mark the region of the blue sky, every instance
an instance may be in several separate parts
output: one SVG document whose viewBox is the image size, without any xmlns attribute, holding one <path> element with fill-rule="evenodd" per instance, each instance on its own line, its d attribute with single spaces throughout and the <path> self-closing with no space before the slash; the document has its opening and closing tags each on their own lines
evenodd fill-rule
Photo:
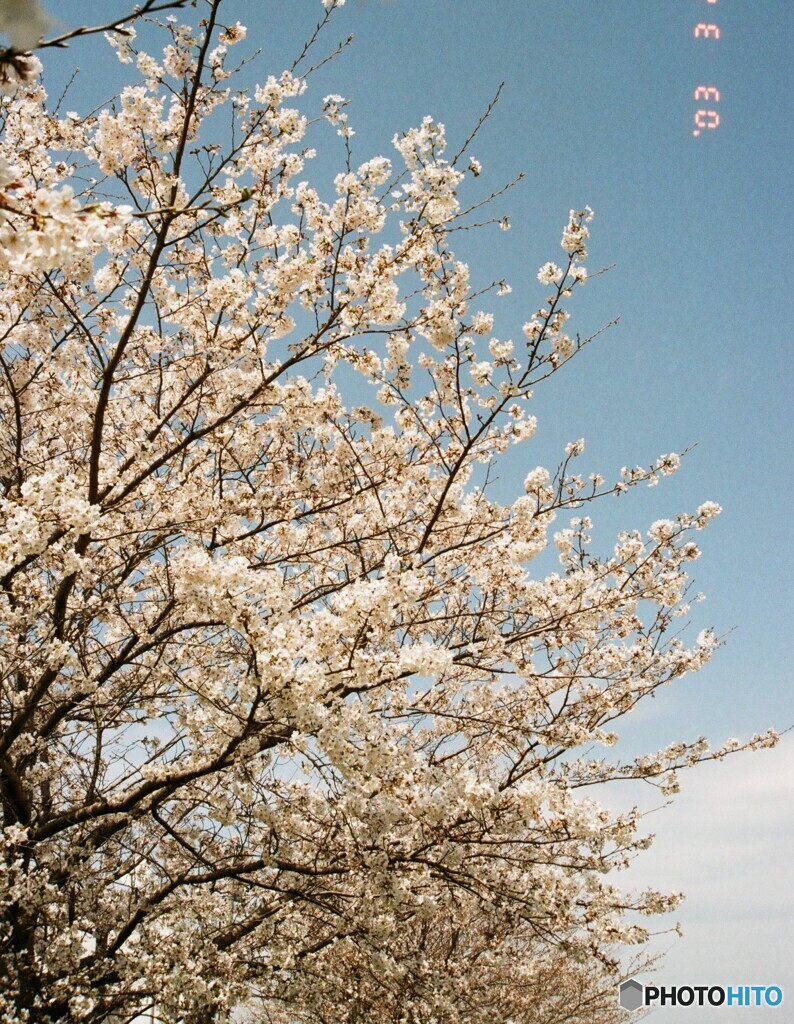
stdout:
<svg viewBox="0 0 794 1024">
<path fill-rule="evenodd" d="M 514 286 L 512 296 L 493 301 L 498 336 L 516 335 L 543 293 L 534 276 L 541 262 L 559 256 L 559 234 L 570 207 L 595 209 L 589 267 L 615 266 L 580 292 L 572 304 L 572 327 L 588 334 L 617 315 L 621 321 L 537 399 L 540 449 L 551 462 L 566 440 L 586 436 L 588 467 L 606 472 L 696 443 L 679 476 L 619 507 L 605 506 L 592 512 L 607 541 L 618 526 L 640 525 L 711 499 L 723 505 L 724 515 L 703 538 L 704 556 L 697 564 L 698 587 L 709 597 L 697 612 L 720 633 L 733 629 L 729 646 L 697 681 L 700 697 L 670 695 L 670 712 L 716 735 L 794 723 L 794 704 L 787 683 L 787 624 L 792 597 L 787 544 L 791 503 L 789 322 L 791 318 L 790 257 L 790 1 L 631 0 L 548 2 L 542 0 L 349 1 L 327 32 L 327 45 L 354 33 L 354 44 L 312 83 L 313 94 L 337 91 L 350 98 L 356 159 L 391 151 L 392 136 L 430 114 L 445 123 L 453 144 L 464 139 L 504 79 L 503 98 L 471 150 L 483 163 L 482 190 L 498 187 L 522 170 L 527 178 L 493 208 L 510 216 L 512 229 L 461 237 L 460 252 L 483 282 L 504 277 Z M 285 5 L 231 0 L 230 9 L 245 22 L 270 71 L 302 40 L 318 5 L 310 0 Z M 693 138 L 694 89 L 701 84 L 720 88 L 720 128 Z M 527 468 L 519 464 L 502 469 L 504 496 L 514 493 Z M 693 28 L 702 21 L 719 24 L 720 39 L 694 39 Z"/>
<path fill-rule="evenodd" d="M 540 0 L 348 0 L 325 35 L 328 47 L 353 32 L 355 42 L 312 81 L 312 99 L 334 91 L 350 97 L 356 159 L 391 151 L 391 137 L 431 114 L 446 124 L 453 144 L 462 142 L 504 79 L 502 99 L 471 150 L 482 161 L 484 192 L 525 171 L 525 181 L 496 204 L 494 213 L 509 214 L 513 230 L 462 236 L 459 253 L 483 282 L 504 277 L 514 286 L 511 296 L 493 302 L 498 337 L 519 336 L 522 323 L 543 297 L 534 275 L 541 262 L 559 257 L 559 235 L 570 208 L 594 207 L 590 269 L 615 264 L 611 272 L 589 283 L 572 303 L 572 327 L 586 335 L 617 315 L 621 322 L 536 397 L 540 436 L 531 461 L 553 463 L 565 442 L 584 435 L 589 445 L 582 465 L 611 477 L 623 464 L 647 463 L 662 453 L 697 444 L 680 473 L 657 488 L 593 510 L 597 539 L 608 551 L 616 529 L 638 526 L 715 499 L 725 512 L 704 537 L 696 578 L 708 601 L 694 608 L 697 624 L 731 636 L 706 670 L 668 691 L 635 727 L 657 745 L 704 732 L 715 741 L 794 723 L 789 647 L 791 615 L 791 265 L 791 0 L 567 0 L 566 4 Z M 661 979 L 697 969 L 712 981 L 786 984 L 794 1000 L 794 971 L 779 951 L 794 948 L 794 902 L 788 856 L 794 836 L 791 738 L 776 751 L 705 769 L 686 786 L 674 809 L 652 818 L 660 842 L 639 871 L 644 881 L 688 889 L 691 899 L 679 915 L 687 935 L 675 945 Z M 288 65 L 321 12 L 318 0 L 228 0 L 228 18 L 248 25 L 248 41 L 262 49 L 257 78 Z M 73 96 L 110 95 L 119 66 L 90 43 L 48 59 L 48 64 L 91 66 Z M 692 137 L 696 86 L 718 87 L 720 127 Z M 524 462 L 503 468 L 499 485 L 505 498 L 517 492 L 527 468 Z M 67 25 L 76 24 L 92 4 L 78 0 L 49 8 Z M 329 175 L 341 167 L 341 152 L 316 160 L 316 173 Z M 693 29 L 700 21 L 719 25 L 720 39 L 695 39 Z M 677 1010 L 659 1010 L 652 1018 L 675 1023 Z M 719 1012 L 699 1011 L 701 1020 L 722 1020 Z M 767 962 L 774 976 L 759 978 Z"/>
</svg>

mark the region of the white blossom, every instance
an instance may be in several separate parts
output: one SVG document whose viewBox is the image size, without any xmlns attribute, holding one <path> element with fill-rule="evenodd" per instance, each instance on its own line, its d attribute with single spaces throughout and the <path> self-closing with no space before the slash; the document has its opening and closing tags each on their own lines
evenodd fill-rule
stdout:
<svg viewBox="0 0 794 1024">
<path fill-rule="evenodd" d="M 540 269 L 537 276 L 539 282 L 545 285 L 555 283 L 561 281 L 563 277 L 563 270 L 553 262 L 546 262 Z"/>
<path fill-rule="evenodd" d="M 8 38 L 11 44 L 16 50 L 24 52 L 33 49 L 39 42 L 52 24 L 52 20 L 47 15 L 38 0 L 0 0 L 0 29 Z"/>
</svg>

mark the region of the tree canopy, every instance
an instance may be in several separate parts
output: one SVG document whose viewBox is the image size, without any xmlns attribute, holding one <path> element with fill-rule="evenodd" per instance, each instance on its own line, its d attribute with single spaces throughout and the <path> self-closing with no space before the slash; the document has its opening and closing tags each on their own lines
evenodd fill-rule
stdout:
<svg viewBox="0 0 794 1024">
<path fill-rule="evenodd" d="M 493 465 L 517 457 L 532 463 L 532 395 L 589 343 L 569 329 L 569 298 L 586 283 L 590 209 L 570 212 L 557 259 L 539 268 L 540 301 L 512 341 L 495 338 L 488 302 L 505 284 L 482 287 L 451 249 L 458 231 L 480 226 L 491 196 L 461 201 L 481 170 L 470 145 L 448 146 L 444 125 L 430 119 L 395 139 L 393 156 L 355 160 L 344 98 L 311 99 L 312 73 L 325 58 L 322 29 L 341 2 L 330 0 L 299 61 L 250 90 L 235 89 L 246 33 L 220 0 L 201 0 L 191 27 L 165 11 L 185 4 L 149 4 L 108 33 L 117 57 L 139 75 L 105 108 L 80 114 L 49 105 L 37 56 L 6 50 L 0 146 L 0 518 L 0 790 L 3 818 L 0 888 L 1 1007 L 6 1021 L 216 1020 L 245 1005 L 262 1020 L 551 1023 L 618 1020 L 614 991 L 619 949 L 648 937 L 638 920 L 676 906 L 678 894 L 621 892 L 609 875 L 648 844 L 638 812 L 611 814 L 590 793 L 610 779 L 646 779 L 673 793 L 678 769 L 722 754 L 697 737 L 627 761 L 612 756 L 616 724 L 663 685 L 703 665 L 719 641 L 708 629 L 688 641 L 680 634 L 698 533 L 721 511 L 714 501 L 594 548 L 587 506 L 677 471 L 674 452 L 611 480 L 579 470 L 585 442 L 570 441 L 556 470 L 532 468 L 514 501 L 500 504 L 488 488 Z M 339 134 L 345 160 L 330 189 L 310 181 L 311 158 Z M 538 572 L 551 542 L 560 564 Z M 741 746 L 773 745 L 772 731 Z"/>
</svg>

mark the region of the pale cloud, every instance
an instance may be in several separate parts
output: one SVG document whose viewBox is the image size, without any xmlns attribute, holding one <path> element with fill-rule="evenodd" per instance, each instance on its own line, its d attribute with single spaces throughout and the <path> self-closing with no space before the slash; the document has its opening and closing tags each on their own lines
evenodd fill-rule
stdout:
<svg viewBox="0 0 794 1024">
<path fill-rule="evenodd" d="M 794 844 L 794 743 L 785 739 L 776 750 L 729 758 L 721 763 L 703 765 L 689 773 L 682 773 L 682 791 L 670 806 L 645 818 L 647 830 L 657 833 L 655 844 L 620 878 L 622 885 L 685 891 L 688 900 L 674 915 L 683 927 L 683 938 L 658 938 L 656 948 L 669 950 L 653 984 L 777 984 L 783 989 L 787 1003 L 794 1000 L 794 967 L 790 953 L 794 945 L 794 874 L 792 867 Z M 686 1010 L 659 1006 L 650 1016 L 661 1024 L 684 1022 Z M 726 1020 L 726 1009 L 704 1007 L 697 1010 L 697 1021 L 716 1022 Z M 769 1009 L 742 1009 L 742 1022 L 769 1022 Z M 627 794 L 611 794 L 607 803 L 624 805 Z M 635 791 L 629 802 L 639 799 Z"/>
</svg>

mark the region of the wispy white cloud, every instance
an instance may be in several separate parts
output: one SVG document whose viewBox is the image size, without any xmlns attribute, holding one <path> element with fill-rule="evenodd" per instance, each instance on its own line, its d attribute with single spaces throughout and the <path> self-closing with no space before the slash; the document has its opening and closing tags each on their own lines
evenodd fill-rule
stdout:
<svg viewBox="0 0 794 1024">
<path fill-rule="evenodd" d="M 676 914 L 685 935 L 671 942 L 669 936 L 659 939 L 659 948 L 670 950 L 657 975 L 657 984 L 777 984 L 783 988 L 787 1003 L 794 1003 L 794 897 L 794 742 L 784 740 L 776 750 L 732 757 L 720 763 L 703 765 L 689 773 L 682 773 L 682 790 L 671 806 L 647 817 L 648 830 L 657 833 L 655 844 L 621 877 L 622 885 L 686 891 L 688 900 Z M 652 1019 L 667 1024 L 692 1019 L 692 1011 L 668 1007 L 654 1009 Z M 730 1019 L 725 1008 L 697 1008 L 697 1021 L 716 1022 Z M 770 1009 L 742 1008 L 742 1021 L 769 1024 Z"/>
</svg>

